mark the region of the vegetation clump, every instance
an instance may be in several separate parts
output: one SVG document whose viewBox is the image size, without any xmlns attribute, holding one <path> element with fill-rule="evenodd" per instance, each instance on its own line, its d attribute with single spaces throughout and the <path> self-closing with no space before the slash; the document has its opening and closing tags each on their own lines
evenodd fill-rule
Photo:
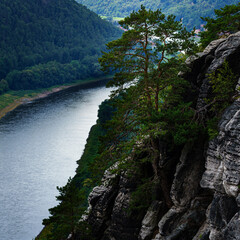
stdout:
<svg viewBox="0 0 240 240">
<path fill-rule="evenodd" d="M 212 73 L 208 75 L 209 80 L 212 88 L 212 92 L 211 96 L 207 99 L 206 100 L 207 106 L 209 106 L 210 118 L 207 122 L 207 128 L 210 139 L 212 139 L 217 136 L 218 132 L 218 128 L 217 126 L 221 116 L 224 110 L 234 101 L 237 96 L 236 92 L 237 78 L 230 67 L 229 68 L 229 64 L 226 60 L 222 65 L 223 66 Z"/>
<path fill-rule="evenodd" d="M 223 8 L 214 10 L 215 14 L 215 18 L 207 17 L 202 18 L 206 23 L 205 28 L 207 30 L 200 33 L 201 39 L 200 41 L 202 45 L 202 47 L 206 47 L 210 42 L 216 39 L 223 37 L 225 37 L 240 30 L 240 4 L 239 2 L 235 4 L 237 5 L 231 4 L 233 5 L 227 5 Z"/>
</svg>

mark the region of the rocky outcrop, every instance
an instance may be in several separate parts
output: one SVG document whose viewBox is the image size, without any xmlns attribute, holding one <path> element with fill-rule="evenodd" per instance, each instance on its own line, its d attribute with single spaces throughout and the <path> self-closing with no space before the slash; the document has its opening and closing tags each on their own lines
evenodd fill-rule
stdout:
<svg viewBox="0 0 240 240">
<path fill-rule="evenodd" d="M 206 170 L 203 175 L 201 182 L 201 186 L 204 188 L 208 188 L 216 191 L 219 193 L 226 194 L 233 197 L 237 197 L 239 191 L 240 177 L 240 101 L 237 100 L 226 110 L 220 122 L 219 127 L 220 131 L 218 136 L 214 140 L 209 143 L 206 160 Z"/>
<path fill-rule="evenodd" d="M 176 174 L 169 174 L 170 194 L 172 206 L 168 207 L 161 196 L 155 201 L 151 203 L 146 211 L 140 218 L 134 213 L 129 214 L 127 211 L 132 192 L 136 189 L 136 179 L 129 179 L 126 175 L 116 176 L 104 176 L 108 183 L 95 188 L 88 198 L 91 209 L 87 220 L 93 228 L 96 239 L 107 240 L 191 240 L 240 240 L 240 99 L 234 101 L 232 105 L 226 109 L 219 123 L 219 133 L 217 137 L 208 143 L 201 135 L 195 142 L 185 145 L 178 155 L 177 165 L 173 169 Z M 221 67 L 226 59 L 234 73 L 239 77 L 240 73 L 240 32 L 230 36 L 226 39 L 215 40 L 204 51 L 186 61 L 191 70 L 181 75 L 189 81 L 198 96 L 196 103 L 196 109 L 202 112 L 202 119 L 207 113 L 205 98 L 211 94 L 211 88 L 207 74 Z M 239 92 L 240 80 L 237 86 Z"/>
<path fill-rule="evenodd" d="M 158 222 L 161 216 L 163 216 L 164 209 L 164 205 L 163 202 L 155 201 L 150 205 L 150 206 L 147 212 L 142 221 L 142 226 L 139 235 L 139 239 L 145 240 L 149 240 L 152 237 L 158 226 Z"/>
<path fill-rule="evenodd" d="M 90 194 L 88 199 L 90 208 L 88 213 L 87 220 L 93 230 L 93 234 L 96 239 L 100 239 L 104 240 L 111 239 L 125 240 L 126 239 L 137 240 L 139 231 L 141 226 L 141 221 L 136 219 L 132 217 L 133 215 L 129 214 L 129 203 L 131 194 L 136 188 L 136 181 L 134 177 L 128 177 L 127 173 L 119 175 L 112 173 L 112 170 L 116 169 L 118 166 L 117 164 L 106 171 L 102 180 L 102 184 L 94 188 Z"/>
<path fill-rule="evenodd" d="M 209 240 L 240 239 L 240 225 L 236 225 L 240 223 L 239 214 L 240 214 L 238 200 L 240 188 L 240 102 L 238 99 L 225 111 L 219 124 L 219 135 L 209 143 L 206 159 L 206 170 L 203 175 L 202 179 L 200 183 L 202 188 L 206 188 L 211 189 L 214 193 L 214 198 L 211 204 L 210 213 L 208 217 L 209 219 Z"/>
</svg>

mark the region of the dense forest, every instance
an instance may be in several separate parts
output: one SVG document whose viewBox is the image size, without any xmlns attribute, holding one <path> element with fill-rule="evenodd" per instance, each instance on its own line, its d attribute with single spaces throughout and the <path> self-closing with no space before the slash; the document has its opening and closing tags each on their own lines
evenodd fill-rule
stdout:
<svg viewBox="0 0 240 240">
<path fill-rule="evenodd" d="M 0 68 L 0 94 L 9 88 L 13 90 L 32 89 L 51 86 L 85 78 L 98 76 L 101 74 L 97 60 L 105 46 L 105 43 L 119 36 L 120 31 L 109 23 L 103 20 L 85 7 L 72 0 L 38 0 L 34 1 L 28 0 L 24 1 L 18 0 L 11 1 L 3 0 L 0 3 Z"/>
<path fill-rule="evenodd" d="M 98 14 L 109 17 L 125 17 L 129 15 L 133 10 L 136 11 L 143 5 L 147 8 L 152 10 L 161 9 L 163 13 L 168 14 L 174 14 L 178 19 L 182 19 L 184 24 L 188 29 L 192 29 L 194 26 L 198 29 L 203 22 L 200 17 L 212 17 L 214 14 L 214 9 L 218 9 L 225 6 L 227 4 L 234 4 L 238 3 L 238 0 L 177 0 L 179 1 L 171 0 L 159 0 L 155 1 L 149 0 L 136 0 L 132 1 L 126 0 L 116 0 L 112 1 L 106 0 L 76 0 L 86 6 L 90 9 Z"/>
</svg>

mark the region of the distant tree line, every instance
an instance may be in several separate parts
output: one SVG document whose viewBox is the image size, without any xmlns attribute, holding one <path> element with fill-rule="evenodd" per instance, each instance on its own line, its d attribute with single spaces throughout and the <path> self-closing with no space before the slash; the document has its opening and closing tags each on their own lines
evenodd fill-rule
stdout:
<svg viewBox="0 0 240 240">
<path fill-rule="evenodd" d="M 109 17 L 125 17 L 129 15 L 133 11 L 138 11 L 141 5 L 143 5 L 148 9 L 154 10 L 161 9 L 164 14 L 174 14 L 178 20 L 182 19 L 183 23 L 189 30 L 195 27 L 199 28 L 204 22 L 200 17 L 214 17 L 214 9 L 217 9 L 223 7 L 227 4 L 237 4 L 239 0 L 177 0 L 158 0 L 154 1 L 150 0 L 132 0 L 134 1 L 126 0 L 116 0 L 112 1 L 104 0 L 76 0 L 86 6 L 90 9 L 98 14 L 103 15 Z"/>
<path fill-rule="evenodd" d="M 55 61 L 49 62 L 45 64 L 39 64 L 32 67 L 27 68 L 23 70 L 13 70 L 7 75 L 6 80 L 2 80 L 3 84 L 8 85 L 7 91 L 8 87 L 13 90 L 27 90 L 41 88 L 46 88 L 52 86 L 66 83 L 73 82 L 77 79 L 79 80 L 88 78 L 89 77 L 98 77 L 103 74 L 100 70 L 99 65 L 96 61 L 96 57 L 89 57 L 82 63 L 76 60 L 71 61 L 70 63 L 64 64 L 59 63 Z"/>
</svg>

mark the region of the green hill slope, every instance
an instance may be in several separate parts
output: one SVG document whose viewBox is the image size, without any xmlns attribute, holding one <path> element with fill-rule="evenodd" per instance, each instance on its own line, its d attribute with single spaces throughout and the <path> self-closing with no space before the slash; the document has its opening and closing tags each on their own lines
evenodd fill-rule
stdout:
<svg viewBox="0 0 240 240">
<path fill-rule="evenodd" d="M 129 15 L 133 10 L 137 11 L 140 7 L 142 3 L 145 7 L 153 10 L 160 9 L 166 14 L 174 14 L 179 19 L 183 18 L 183 24 L 189 28 L 193 28 L 193 26 L 199 27 L 203 23 L 200 18 L 200 15 L 204 17 L 208 16 L 212 17 L 214 14 L 214 10 L 222 7 L 228 4 L 236 4 L 239 0 L 176 0 L 139 0 L 132 0 L 134 1 L 126 0 L 76 0 L 86 6 L 98 14 L 110 17 L 124 17 Z"/>
<path fill-rule="evenodd" d="M 105 43 L 119 36 L 120 32 L 109 23 L 103 20 L 85 7 L 72 0 L 24 0 L 26 1 L 16 0 L 11 1 L 3 0 L 0 3 L 0 82 L 0 93 L 4 91 L 9 87 L 14 90 L 27 89 L 33 89 L 41 87 L 48 87 L 56 84 L 60 84 L 92 76 L 98 76 L 101 74 L 98 67 L 97 59 L 100 55 Z"/>
</svg>

